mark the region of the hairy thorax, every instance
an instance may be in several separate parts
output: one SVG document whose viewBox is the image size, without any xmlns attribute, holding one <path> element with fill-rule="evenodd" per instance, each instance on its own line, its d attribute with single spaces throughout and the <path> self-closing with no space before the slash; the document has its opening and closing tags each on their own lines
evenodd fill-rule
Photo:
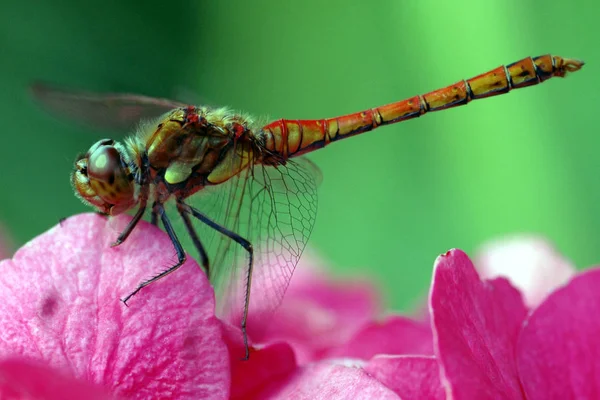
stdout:
<svg viewBox="0 0 600 400">
<path fill-rule="evenodd" d="M 205 108 L 189 107 L 174 110 L 157 121 L 141 125 L 137 135 L 129 139 L 126 147 L 132 151 L 131 156 L 140 171 L 147 170 L 147 182 L 154 185 L 155 196 L 162 202 L 172 195 L 178 198 L 184 198 L 210 185 L 215 185 L 226 181 L 255 163 L 260 154 L 260 137 L 254 134 L 252 121 L 225 109 L 210 110 Z"/>
</svg>

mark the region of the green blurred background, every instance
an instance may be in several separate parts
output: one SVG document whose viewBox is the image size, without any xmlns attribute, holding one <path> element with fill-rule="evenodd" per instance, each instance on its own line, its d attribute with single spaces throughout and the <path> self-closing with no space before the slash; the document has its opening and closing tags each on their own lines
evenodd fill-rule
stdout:
<svg viewBox="0 0 600 400">
<path fill-rule="evenodd" d="M 56 224 L 59 218 L 88 210 L 73 196 L 68 177 L 74 157 L 104 135 L 100 132 L 89 132 L 40 111 L 27 94 L 27 86 L 34 78 L 96 91 L 123 91 L 170 97 L 196 92 L 204 101 L 274 118 L 322 118 L 357 111 L 436 89 L 530 55 L 550 53 L 586 60 L 586 68 L 564 80 L 554 79 L 542 85 L 382 129 L 335 144 L 309 157 L 323 170 L 319 214 L 310 245 L 341 273 L 368 275 L 381 286 L 390 306 L 401 309 L 413 304 L 427 291 L 434 257 L 454 246 L 473 253 L 482 242 L 508 233 L 531 232 L 546 236 L 580 267 L 600 263 L 599 122 L 600 7 L 590 1 L 570 2 L 552 0 L 544 2 L 460 0 L 455 2 L 378 0 L 361 3 L 307 0 L 302 2 L 260 1 L 154 1 L 34 2 L 7 0 L 0 7 L 2 140 L 0 147 L 0 221 L 11 232 L 16 247 Z"/>
</svg>

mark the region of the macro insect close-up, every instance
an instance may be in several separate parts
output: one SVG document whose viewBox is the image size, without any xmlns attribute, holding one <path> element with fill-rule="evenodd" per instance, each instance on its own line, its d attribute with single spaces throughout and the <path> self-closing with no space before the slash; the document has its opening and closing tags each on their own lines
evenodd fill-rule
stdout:
<svg viewBox="0 0 600 400">
<path fill-rule="evenodd" d="M 141 284 L 123 299 L 125 303 L 142 288 L 177 270 L 186 260 L 185 252 L 174 231 L 164 205 L 172 198 L 199 255 L 200 262 L 220 297 L 221 316 L 237 321 L 244 335 L 245 359 L 249 357 L 246 330 L 249 309 L 253 299 L 257 298 L 262 316 L 256 321 L 265 321 L 281 302 L 313 228 L 317 211 L 317 172 L 311 163 L 299 157 L 341 139 L 373 130 L 380 126 L 401 122 L 431 112 L 466 104 L 473 100 L 507 93 L 511 90 L 538 84 L 554 76 L 562 77 L 581 68 L 584 62 L 550 55 L 524 59 L 441 89 L 394 103 L 343 116 L 318 120 L 280 119 L 262 126 L 249 117 L 221 108 L 213 109 L 135 95 L 68 93 L 40 85 L 34 87 L 34 94 L 51 109 L 69 114 L 76 118 L 129 126 L 142 115 L 151 115 L 163 108 L 166 113 L 156 119 L 141 122 L 137 135 L 120 144 L 111 139 L 103 139 L 93 145 L 86 154 L 78 158 L 71 178 L 77 195 L 100 212 L 112 217 L 137 207 L 133 218 L 116 239 L 113 246 L 123 243 L 143 216 L 150 201 L 151 219 L 154 225 L 161 221 L 177 253 L 177 262 Z M 185 200 L 205 188 L 214 189 L 205 207 L 194 208 Z M 210 235 L 198 234 L 190 220 L 195 217 L 220 236 L 209 250 L 204 243 L 213 241 Z M 259 285 L 251 285 L 257 275 Z"/>
<path fill-rule="evenodd" d="M 569 328 L 588 335 L 598 323 L 588 317 L 599 302 L 592 289 L 600 269 L 576 270 L 597 258 L 591 225 L 600 218 L 585 211 L 600 194 L 590 183 L 593 147 L 581 145 L 593 134 L 581 131 L 593 105 L 587 86 L 597 61 L 585 46 L 537 37 L 530 45 L 485 52 L 504 35 L 476 17 L 486 12 L 467 4 L 482 37 L 451 32 L 442 39 L 447 49 L 430 54 L 416 43 L 427 40 L 428 25 L 445 20 L 446 5 L 416 23 L 405 19 L 421 6 L 407 5 L 394 15 L 424 35 L 390 37 L 391 27 L 372 20 L 349 4 L 340 11 L 350 19 L 367 23 L 361 33 L 332 18 L 340 9 L 313 14 L 307 5 L 292 11 L 273 8 L 271 18 L 293 15 L 300 19 L 333 21 L 296 42 L 284 31 L 280 38 L 258 27 L 247 34 L 213 35 L 218 26 L 237 26 L 258 11 L 241 4 L 222 21 L 219 6 L 201 7 L 181 0 L 182 21 L 166 22 L 162 12 L 129 9 L 116 3 L 99 9 L 98 21 L 106 12 L 121 22 L 105 54 L 91 51 L 111 34 L 82 26 L 70 28 L 93 32 L 68 46 L 32 33 L 33 41 L 43 47 L 40 65 L 23 68 L 15 90 L 27 102 L 28 112 L 10 110 L 6 130 L 30 132 L 25 153 L 5 154 L 4 161 L 27 179 L 5 178 L 19 202 L 5 196 L 2 210 L 0 295 L 6 304 L 0 318 L 0 395 L 31 391 L 32 396 L 99 393 L 126 398 L 486 398 L 532 398 L 532 392 L 556 399 L 569 392 L 589 393 L 598 382 L 580 365 L 561 362 L 561 371 L 544 367 L 570 357 Z M 556 381 L 556 374 L 580 374 L 586 383 L 543 384 Z M 201 27 L 192 23 L 199 12 L 211 18 Z M 22 47 L 10 47 L 14 60 L 23 60 Z M 593 340 L 580 339 L 577 350 L 592 345 Z M 560 254 L 579 251 L 573 262 Z M 94 71 L 106 78 L 85 80 Z M 375 71 L 390 62 L 385 76 Z M 198 41 L 186 35 L 199 28 Z M 143 32 L 131 39 L 120 32 Z M 312 76 L 302 83 L 304 67 Z"/>
</svg>

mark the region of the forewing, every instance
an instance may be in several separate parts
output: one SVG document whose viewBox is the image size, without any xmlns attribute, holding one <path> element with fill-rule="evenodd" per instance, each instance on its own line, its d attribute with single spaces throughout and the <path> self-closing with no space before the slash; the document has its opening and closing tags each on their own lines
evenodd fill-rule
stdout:
<svg viewBox="0 0 600 400">
<path fill-rule="evenodd" d="M 80 91 L 73 91 L 56 87 L 43 83 L 35 83 L 31 88 L 33 96 L 40 103 L 50 112 L 55 115 L 82 123 L 89 127 L 98 129 L 122 132 L 128 132 L 134 128 L 143 120 L 155 118 L 169 111 L 186 105 L 177 101 L 134 94 L 92 93 Z"/>
<path fill-rule="evenodd" d="M 247 287 L 251 283 L 249 314 L 247 325 L 249 336 L 256 339 L 261 336 L 268 321 L 281 302 L 314 226 L 317 209 L 317 185 L 320 173 L 312 163 L 304 159 L 298 159 L 276 167 L 257 165 L 243 171 L 237 176 L 194 197 L 193 204 L 204 213 L 223 226 L 250 241 L 254 250 L 253 269 L 250 274 L 248 253 L 238 243 L 208 227 L 198 225 L 200 238 L 207 249 L 211 264 L 209 275 L 217 296 L 217 315 L 239 326 L 243 315 Z"/>
</svg>

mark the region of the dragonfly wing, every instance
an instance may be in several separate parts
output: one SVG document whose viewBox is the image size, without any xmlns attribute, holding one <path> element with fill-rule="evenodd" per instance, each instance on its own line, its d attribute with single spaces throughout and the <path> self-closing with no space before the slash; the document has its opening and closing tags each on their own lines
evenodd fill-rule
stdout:
<svg viewBox="0 0 600 400">
<path fill-rule="evenodd" d="M 92 93 L 80 91 L 73 91 L 56 87 L 39 82 L 32 85 L 31 90 L 34 98 L 53 114 L 82 123 L 89 127 L 98 129 L 122 132 L 128 132 L 137 126 L 141 120 L 145 120 L 155 118 L 173 109 L 186 106 L 186 104 L 172 100 L 133 94 Z"/>
<path fill-rule="evenodd" d="M 247 326 L 249 337 L 261 338 L 268 321 L 281 302 L 314 226 L 317 209 L 317 186 L 320 173 L 317 167 L 306 159 L 301 158 L 276 167 L 259 165 L 245 170 L 220 186 L 194 197 L 193 204 L 212 219 L 251 242 L 254 250 L 253 272 L 250 276 L 248 269 L 248 252 L 229 238 L 207 227 L 198 225 L 200 239 L 207 249 L 211 263 L 209 275 L 217 296 L 217 316 L 239 326 L 244 312 L 246 289 L 250 283 L 250 302 Z"/>
<path fill-rule="evenodd" d="M 323 178 L 322 172 L 320 168 L 313 162 L 305 156 L 301 156 L 297 157 L 292 160 L 297 164 L 298 164 L 304 169 L 306 174 L 310 175 L 313 179 L 317 188 L 321 185 Z"/>
</svg>

